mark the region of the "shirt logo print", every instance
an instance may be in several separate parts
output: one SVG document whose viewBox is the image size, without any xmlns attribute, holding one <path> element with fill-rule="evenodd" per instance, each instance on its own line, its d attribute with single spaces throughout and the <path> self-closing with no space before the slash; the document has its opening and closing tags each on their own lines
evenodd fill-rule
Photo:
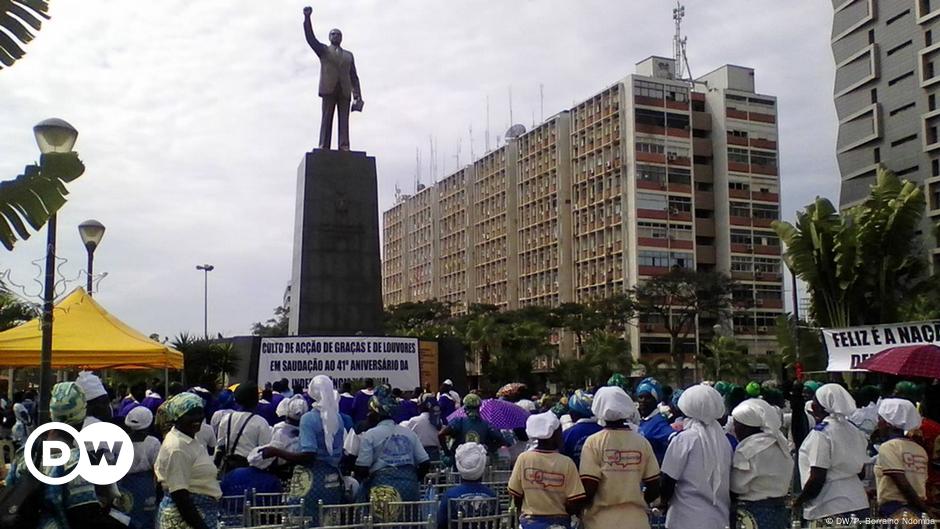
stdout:
<svg viewBox="0 0 940 529">
<path fill-rule="evenodd" d="M 630 450 L 623 450 L 609 449 L 604 451 L 604 463 L 609 466 L 614 467 L 626 468 L 639 465 L 642 459 L 640 451 Z"/>
<path fill-rule="evenodd" d="M 537 468 L 526 468 L 524 474 L 524 479 L 528 482 L 545 489 L 556 488 L 562 488 L 565 484 L 565 478 L 564 474 L 547 472 Z"/>
<path fill-rule="evenodd" d="M 921 474 L 927 474 L 927 460 L 923 456 L 906 452 L 901 456 L 906 470 Z"/>
</svg>

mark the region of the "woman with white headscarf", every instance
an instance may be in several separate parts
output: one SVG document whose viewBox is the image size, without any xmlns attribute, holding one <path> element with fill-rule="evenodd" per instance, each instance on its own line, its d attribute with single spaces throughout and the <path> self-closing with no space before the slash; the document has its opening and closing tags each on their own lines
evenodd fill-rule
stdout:
<svg viewBox="0 0 940 529">
<path fill-rule="evenodd" d="M 660 469 L 650 442 L 640 434 L 632 431 L 627 422 L 637 411 L 633 401 L 620 387 L 608 386 L 600 389 L 594 394 L 591 410 L 604 429 L 588 437 L 582 446 L 580 462 L 580 477 L 585 490 L 587 507 L 583 515 L 585 529 L 611 529 L 625 527 L 644 529 L 649 527 L 647 512 L 648 505 L 659 496 Z"/>
<path fill-rule="evenodd" d="M 854 517 L 865 518 L 869 513 L 869 504 L 867 496 L 859 476 L 867 460 L 867 438 L 847 418 L 856 411 L 855 401 L 846 389 L 839 385 L 830 383 L 822 386 L 816 390 L 812 404 L 813 414 L 817 422 L 816 427 L 810 431 L 800 448 L 798 463 L 803 492 L 794 500 L 793 509 L 803 507 L 803 517 L 819 525 L 834 517 L 845 519 Z"/>
<path fill-rule="evenodd" d="M 926 502 L 926 488 L 928 459 L 926 450 L 904 433 L 920 428 L 922 420 L 915 406 L 909 400 L 897 398 L 887 398 L 880 401 L 878 405 L 878 431 L 886 441 L 881 444 L 874 469 L 875 474 L 879 514 L 884 517 L 901 518 L 916 518 L 931 511 Z"/>
<path fill-rule="evenodd" d="M 736 499 L 736 517 L 739 525 L 757 529 L 785 529 L 790 521 L 786 500 L 793 471 L 793 462 L 789 452 L 788 442 L 781 430 L 780 416 L 776 408 L 762 400 L 753 398 L 744 401 L 732 410 L 735 437 L 740 441 L 733 455 L 730 477 L 730 490 Z"/>
<path fill-rule="evenodd" d="M 262 454 L 265 458 L 278 457 L 295 464 L 290 491 L 291 496 L 304 499 L 305 515 L 313 517 L 313 527 L 318 523 L 318 502 L 322 501 L 326 505 L 340 504 L 344 499 L 344 485 L 339 468 L 345 431 L 339 414 L 337 394 L 330 378 L 324 375 L 316 375 L 308 386 L 308 394 L 313 400 L 312 409 L 301 416 L 299 426 L 299 453 L 292 453 L 276 447 L 270 446 L 262 450 Z"/>
<path fill-rule="evenodd" d="M 669 505 L 665 525 L 669 529 L 683 529 L 692 527 L 704 529 L 723 529 L 729 525 L 730 496 L 729 489 L 732 448 L 718 420 L 725 414 L 724 402 L 719 392 L 710 386 L 700 384 L 685 390 L 678 401 L 678 407 L 686 418 L 683 431 L 674 437 L 666 451 L 662 467 L 662 500 Z"/>
</svg>

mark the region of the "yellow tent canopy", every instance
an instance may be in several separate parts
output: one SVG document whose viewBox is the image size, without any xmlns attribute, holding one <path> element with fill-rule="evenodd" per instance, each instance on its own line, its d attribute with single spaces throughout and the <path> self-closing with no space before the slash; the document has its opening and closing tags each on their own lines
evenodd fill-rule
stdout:
<svg viewBox="0 0 940 529">
<path fill-rule="evenodd" d="M 181 369 L 183 365 L 183 354 L 173 348 L 150 339 L 110 314 L 81 288 L 77 288 L 53 308 L 52 368 L 79 367 L 89 369 L 113 368 L 118 369 L 168 368 Z M 38 367 L 40 363 L 41 347 L 41 324 L 39 318 L 0 333 L 0 367 Z"/>
</svg>

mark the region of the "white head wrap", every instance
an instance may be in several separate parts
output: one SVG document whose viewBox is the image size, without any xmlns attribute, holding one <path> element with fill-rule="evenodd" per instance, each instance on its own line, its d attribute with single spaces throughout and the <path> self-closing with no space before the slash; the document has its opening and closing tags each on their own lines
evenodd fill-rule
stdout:
<svg viewBox="0 0 940 529">
<path fill-rule="evenodd" d="M 105 388 L 99 377 L 89 371 L 80 371 L 75 382 L 76 382 L 83 391 L 85 395 L 86 402 L 102 396 L 107 395 Z"/>
<path fill-rule="evenodd" d="M 598 419 L 598 421 L 602 426 L 608 421 L 628 420 L 634 417 L 636 413 L 636 405 L 621 387 L 613 386 L 606 386 L 599 389 L 594 395 L 591 410 Z"/>
<path fill-rule="evenodd" d="M 280 417 L 285 417 L 295 420 L 299 420 L 302 415 L 308 411 L 307 401 L 300 395 L 295 395 L 291 397 L 282 399 L 277 406 L 276 415 Z"/>
<path fill-rule="evenodd" d="M 881 400 L 878 406 L 878 415 L 884 419 L 889 424 L 906 432 L 919 428 L 922 422 L 922 418 L 914 405 L 909 400 L 898 398 L 886 398 Z"/>
<path fill-rule="evenodd" d="M 21 422 L 27 425 L 27 426 L 32 424 L 32 420 L 25 405 L 21 403 L 15 403 L 13 406 L 13 411 L 17 422 Z"/>
<path fill-rule="evenodd" d="M 776 409 L 768 403 L 760 399 L 753 398 L 744 401 L 734 408 L 731 414 L 735 422 L 761 429 L 761 434 L 756 434 L 747 438 L 745 443 L 739 444 L 737 451 L 744 450 L 743 458 L 748 459 L 775 444 L 789 457 L 789 448 L 787 440 L 780 430 L 781 423 L 780 416 Z"/>
<path fill-rule="evenodd" d="M 129 411 L 124 420 L 125 425 L 132 430 L 136 431 L 145 430 L 151 426 L 153 419 L 153 414 L 149 409 L 144 406 L 138 406 Z"/>
<path fill-rule="evenodd" d="M 318 375 L 313 378 L 308 389 L 308 393 L 314 400 L 314 408 L 319 409 L 324 432 L 324 443 L 328 454 L 332 455 L 333 447 L 333 438 L 336 432 L 341 430 L 342 424 L 339 414 L 337 398 L 337 394 L 334 389 L 332 380 L 327 375 Z"/>
<path fill-rule="evenodd" d="M 730 450 L 724 430 L 717 421 L 725 414 L 725 407 L 721 395 L 713 387 L 702 384 L 691 387 L 683 392 L 678 401 L 678 406 L 688 419 L 685 423 L 684 430 L 696 433 L 701 439 L 704 453 L 705 473 L 712 488 L 712 505 L 717 505 L 719 501 L 718 492 L 721 488 L 721 480 L 722 474 L 718 467 L 719 458 L 719 450 Z"/>
<path fill-rule="evenodd" d="M 819 403 L 829 414 L 834 420 L 845 420 L 847 417 L 855 412 L 857 408 L 854 399 L 846 389 L 837 384 L 830 383 L 822 386 L 815 392 L 815 398 Z"/>
<path fill-rule="evenodd" d="M 468 442 L 458 446 L 455 453 L 455 459 L 457 468 L 462 478 L 471 481 L 476 481 L 481 479 L 487 463 L 487 451 L 482 445 L 474 442 Z"/>
<path fill-rule="evenodd" d="M 536 406 L 534 402 L 528 399 L 521 399 L 515 403 L 515 404 L 522 408 L 531 413 L 536 410 Z"/>
<path fill-rule="evenodd" d="M 560 420 L 551 411 L 539 414 L 534 414 L 528 417 L 526 424 L 526 433 L 529 438 L 534 439 L 547 439 L 551 438 L 560 426 Z"/>
</svg>

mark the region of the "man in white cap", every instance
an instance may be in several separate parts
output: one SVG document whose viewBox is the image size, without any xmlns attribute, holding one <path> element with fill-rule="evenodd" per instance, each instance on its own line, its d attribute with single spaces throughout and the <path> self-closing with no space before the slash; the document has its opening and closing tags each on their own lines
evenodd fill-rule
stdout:
<svg viewBox="0 0 940 529">
<path fill-rule="evenodd" d="M 447 490 L 439 499 L 438 524 L 439 529 L 444 529 L 450 527 L 449 520 L 457 518 L 456 512 L 448 506 L 453 507 L 451 500 L 483 500 L 478 502 L 468 503 L 464 512 L 464 517 L 479 517 L 495 514 L 495 506 L 485 500 L 496 498 L 496 494 L 488 487 L 481 482 L 487 462 L 487 449 L 482 445 L 473 441 L 459 445 L 455 452 L 456 466 L 461 478 L 461 484 Z"/>
<path fill-rule="evenodd" d="M 130 510 L 127 514 L 131 517 L 132 526 L 142 529 L 153 529 L 156 515 L 156 492 L 154 472 L 154 465 L 161 446 L 161 442 L 149 433 L 153 420 L 153 413 L 147 407 L 139 406 L 130 411 L 124 419 L 124 425 L 133 443 L 134 460 L 128 474 L 118 482 L 117 486 L 122 496 L 132 498 Z"/>
<path fill-rule="evenodd" d="M 626 421 L 636 413 L 636 405 L 621 387 L 609 386 L 600 389 L 594 394 L 591 410 L 603 427 L 601 431 L 589 436 L 583 445 L 580 461 L 580 473 L 588 506 L 583 515 L 584 526 L 588 529 L 611 529 L 625 527 L 640 529 L 648 529 L 649 525 L 647 513 L 648 505 L 659 496 L 660 469 L 651 444 L 645 437 L 631 430 Z"/>
<path fill-rule="evenodd" d="M 520 455 L 515 464 L 508 485 L 508 490 L 521 514 L 519 522 L 522 529 L 545 529 L 552 528 L 569 529 L 571 522 L 570 516 L 579 512 L 585 497 L 585 492 L 577 468 L 572 460 L 558 451 L 563 442 L 559 419 L 551 412 L 531 415 L 526 421 L 526 433 L 529 438 L 537 441 L 537 448 Z"/>
<path fill-rule="evenodd" d="M 882 438 L 887 440 L 880 445 L 874 469 L 879 510 L 881 516 L 895 518 L 918 518 L 925 513 L 932 513 L 926 502 L 926 490 L 928 459 L 926 450 L 904 433 L 920 428 L 922 420 L 915 406 L 909 400 L 898 398 L 885 398 L 878 405 L 878 431 Z"/>
<path fill-rule="evenodd" d="M 76 382 L 85 394 L 86 402 L 86 417 L 82 427 L 99 422 L 111 422 L 113 415 L 113 411 L 110 404 L 110 399 L 106 390 L 99 377 L 93 373 L 88 371 L 80 371 L 76 380 Z"/>
</svg>

